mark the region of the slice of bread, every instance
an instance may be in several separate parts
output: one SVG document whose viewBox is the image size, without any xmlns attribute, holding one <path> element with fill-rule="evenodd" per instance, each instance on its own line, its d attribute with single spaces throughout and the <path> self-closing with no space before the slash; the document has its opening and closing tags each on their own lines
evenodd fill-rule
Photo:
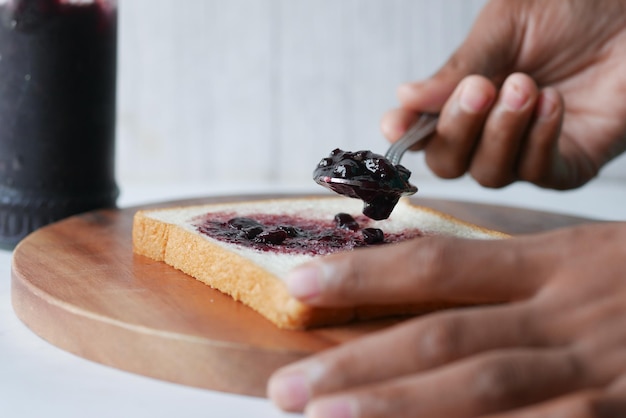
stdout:
<svg viewBox="0 0 626 418">
<path fill-rule="evenodd" d="M 434 307 L 422 305 L 367 306 L 355 308 L 313 308 L 289 296 L 284 280 L 287 273 L 299 264 L 336 250 L 355 250 L 364 245 L 362 231 L 365 227 L 383 230 L 386 242 L 426 235 L 442 234 L 481 239 L 504 238 L 506 234 L 482 228 L 428 208 L 413 205 L 402 199 L 388 220 L 374 221 L 360 214 L 362 205 L 360 201 L 343 197 L 307 197 L 215 204 L 140 211 L 135 214 L 132 233 L 134 252 L 165 263 L 228 295 L 252 308 L 281 328 L 298 329 L 345 323 L 354 320 L 421 312 Z M 303 236 L 309 227 L 317 230 L 308 242 L 294 244 L 296 240 L 279 234 L 283 242 L 275 245 L 259 238 L 259 231 L 250 234 L 248 229 L 237 229 L 237 225 L 229 226 L 229 220 L 239 218 L 256 219 L 266 231 L 286 230 L 284 224 L 301 228 L 298 233 Z M 353 231 L 336 226 L 335 217 L 339 213 L 348 213 L 358 222 L 359 230 Z M 343 240 L 344 245 L 334 249 L 333 245 Z M 223 234 L 216 238 L 206 233 Z"/>
</svg>

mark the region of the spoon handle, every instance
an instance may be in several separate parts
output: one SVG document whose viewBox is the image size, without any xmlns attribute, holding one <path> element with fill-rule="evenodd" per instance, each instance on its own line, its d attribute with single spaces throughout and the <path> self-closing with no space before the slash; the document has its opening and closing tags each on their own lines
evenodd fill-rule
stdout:
<svg viewBox="0 0 626 418">
<path fill-rule="evenodd" d="M 394 165 L 398 165 L 404 153 L 410 148 L 427 138 L 435 132 L 438 119 L 438 115 L 425 113 L 422 113 L 418 119 L 399 140 L 392 144 L 384 156 Z"/>
</svg>

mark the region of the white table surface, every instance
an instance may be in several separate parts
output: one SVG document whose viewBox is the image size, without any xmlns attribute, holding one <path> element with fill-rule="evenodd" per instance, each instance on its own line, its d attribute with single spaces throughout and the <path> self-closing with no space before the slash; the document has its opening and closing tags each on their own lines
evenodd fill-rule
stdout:
<svg viewBox="0 0 626 418">
<path fill-rule="evenodd" d="M 57 348 L 38 337 L 22 324 L 12 310 L 10 298 L 10 252 L 0 250 L 0 417 L 150 417 L 280 417 L 297 416 L 280 412 L 266 400 L 186 387 L 136 375 L 88 361 Z M 420 184 L 421 196 L 511 205 L 609 220 L 626 219 L 626 184 L 607 181 L 597 181 L 577 191 L 564 193 L 540 190 L 528 185 L 516 185 L 497 191 L 482 189 L 466 178 L 458 181 L 438 182 L 428 181 Z M 123 207 L 182 198 L 248 192 L 307 191 L 320 192 L 318 188 L 271 187 L 267 186 L 225 187 L 217 188 L 205 185 L 183 184 L 165 185 L 124 185 L 119 204 Z"/>
</svg>

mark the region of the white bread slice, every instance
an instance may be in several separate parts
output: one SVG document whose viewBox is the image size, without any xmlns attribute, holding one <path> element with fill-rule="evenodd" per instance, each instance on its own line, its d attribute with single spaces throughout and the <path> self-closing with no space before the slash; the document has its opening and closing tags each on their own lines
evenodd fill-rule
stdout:
<svg viewBox="0 0 626 418">
<path fill-rule="evenodd" d="M 247 305 L 261 314 L 281 328 L 298 329 L 345 323 L 352 320 L 415 313 L 432 308 L 423 304 L 419 306 L 369 306 L 357 308 L 314 308 L 300 302 L 289 295 L 283 280 L 288 271 L 300 264 L 320 255 L 274 253 L 218 240 L 198 232 L 198 217 L 210 218 L 211 214 L 227 213 L 240 218 L 257 214 L 288 215 L 331 222 L 337 213 L 348 213 L 355 217 L 359 216 L 361 228 L 368 227 L 380 228 L 387 234 L 418 228 L 426 235 L 441 234 L 480 239 L 505 238 L 506 234 L 482 228 L 428 208 L 413 205 L 403 198 L 388 219 L 379 221 L 367 220 L 371 224 L 363 225 L 362 204 L 359 200 L 342 197 L 305 197 L 216 204 L 139 211 L 135 214 L 132 233 L 134 252 L 168 264 Z"/>
</svg>

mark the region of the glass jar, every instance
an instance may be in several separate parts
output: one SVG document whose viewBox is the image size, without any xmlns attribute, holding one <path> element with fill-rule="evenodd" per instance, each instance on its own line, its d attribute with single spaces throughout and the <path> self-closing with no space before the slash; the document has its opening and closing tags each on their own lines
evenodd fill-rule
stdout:
<svg viewBox="0 0 626 418">
<path fill-rule="evenodd" d="M 74 214 L 98 208 L 114 207 L 118 194 L 114 173 L 117 31 L 117 4 L 115 0 L 0 0 L 0 247 L 11 248 L 26 235 L 41 226 Z"/>
</svg>

